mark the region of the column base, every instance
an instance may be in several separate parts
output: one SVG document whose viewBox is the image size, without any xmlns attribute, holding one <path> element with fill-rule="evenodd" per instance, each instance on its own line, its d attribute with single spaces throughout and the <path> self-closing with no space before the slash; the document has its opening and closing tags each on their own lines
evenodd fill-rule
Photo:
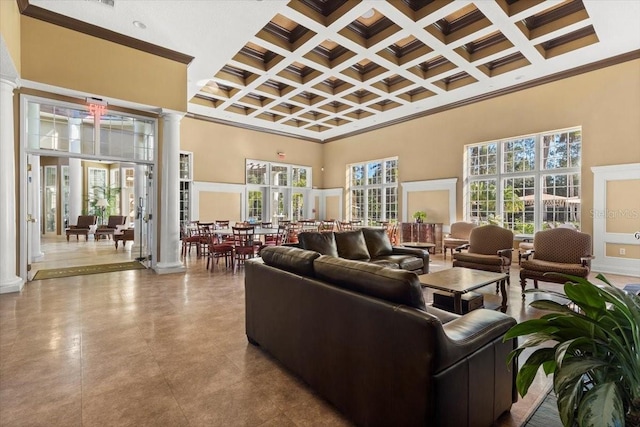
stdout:
<svg viewBox="0 0 640 427">
<path fill-rule="evenodd" d="M 23 289 L 24 284 L 24 280 L 21 278 L 16 276 L 4 282 L 0 283 L 0 294 L 8 293 L 19 292 Z"/>
<path fill-rule="evenodd" d="M 163 274 L 182 273 L 186 272 L 186 267 L 180 262 L 176 262 L 174 263 L 158 263 L 153 269 L 156 274 Z"/>
<path fill-rule="evenodd" d="M 32 259 L 31 262 L 36 262 L 41 261 L 44 257 L 45 254 L 41 252 L 40 253 L 32 255 Z"/>
</svg>

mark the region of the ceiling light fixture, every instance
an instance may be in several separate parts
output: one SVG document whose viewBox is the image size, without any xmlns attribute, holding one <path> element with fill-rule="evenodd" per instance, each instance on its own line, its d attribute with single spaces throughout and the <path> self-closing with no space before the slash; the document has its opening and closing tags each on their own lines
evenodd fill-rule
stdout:
<svg viewBox="0 0 640 427">
<path fill-rule="evenodd" d="M 135 20 L 134 22 L 133 20 L 133 25 L 138 28 L 141 29 L 146 29 L 147 27 L 143 22 Z"/>
<path fill-rule="evenodd" d="M 369 9 L 368 11 L 361 15 L 361 18 L 365 19 L 369 19 L 373 17 L 375 15 L 375 11 L 372 7 L 372 9 Z"/>
</svg>

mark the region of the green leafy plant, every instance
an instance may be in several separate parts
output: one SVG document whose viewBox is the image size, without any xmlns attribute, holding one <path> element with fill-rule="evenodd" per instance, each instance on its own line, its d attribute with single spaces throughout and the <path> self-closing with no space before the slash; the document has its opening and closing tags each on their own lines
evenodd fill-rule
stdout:
<svg viewBox="0 0 640 427">
<path fill-rule="evenodd" d="M 416 211 L 413 215 L 413 217 L 416 221 L 420 223 L 427 219 L 427 213 L 424 211 Z"/>
<path fill-rule="evenodd" d="M 566 275 L 568 281 L 564 286 L 564 293 L 533 289 L 526 292 L 541 292 L 562 297 L 571 301 L 568 305 L 545 299 L 531 302 L 530 306 L 550 312 L 539 319 L 531 319 L 514 326 L 505 336 L 505 340 L 521 336 L 529 336 L 510 356 L 509 360 L 520 355 L 525 348 L 537 348 L 527 359 L 518 372 L 516 382 L 519 393 L 525 396 L 540 366 L 547 375 L 553 374 L 553 385 L 557 398 L 557 405 L 562 423 L 566 426 L 611 426 L 640 426 L 640 297 L 626 293 L 610 284 L 604 276 L 598 274 L 597 279 L 604 283 L 596 285 L 585 279 Z M 545 345 L 555 342 L 552 347 Z"/>
</svg>

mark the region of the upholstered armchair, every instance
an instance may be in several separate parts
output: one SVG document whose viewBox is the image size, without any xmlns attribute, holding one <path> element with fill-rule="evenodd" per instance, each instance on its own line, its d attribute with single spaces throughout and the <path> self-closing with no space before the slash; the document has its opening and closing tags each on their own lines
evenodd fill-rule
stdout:
<svg viewBox="0 0 640 427">
<path fill-rule="evenodd" d="M 84 235 L 86 240 L 88 240 L 88 235 L 91 230 L 91 227 L 96 225 L 97 221 L 97 216 L 93 215 L 79 215 L 76 225 L 71 225 L 65 230 L 67 242 L 69 239 L 70 235 L 76 235 L 77 240 L 79 240 L 79 235 Z"/>
<path fill-rule="evenodd" d="M 469 243 L 469 236 L 472 229 L 476 227 L 476 224 L 462 221 L 451 224 L 450 233 L 443 238 L 443 247 L 444 259 L 446 260 L 448 250 L 450 250 L 453 259 L 454 249 L 461 246 Z"/>
<path fill-rule="evenodd" d="M 538 281 L 564 284 L 568 280 L 560 274 L 565 274 L 580 277 L 587 277 L 590 271 L 590 263 L 593 258 L 592 251 L 592 240 L 590 235 L 568 228 L 555 228 L 549 230 L 539 231 L 534 236 L 533 249 L 524 254 L 521 262 L 520 279 L 523 299 L 527 279 L 532 279 L 534 283 L 534 288 L 538 288 Z"/>
<path fill-rule="evenodd" d="M 469 243 L 456 248 L 456 253 L 453 254 L 453 267 L 462 267 L 507 274 L 507 283 L 510 284 L 510 280 L 509 275 L 511 263 L 513 247 L 513 231 L 494 225 L 489 225 L 479 226 L 472 229 L 469 236 Z M 467 252 L 460 251 L 467 248 Z"/>
</svg>

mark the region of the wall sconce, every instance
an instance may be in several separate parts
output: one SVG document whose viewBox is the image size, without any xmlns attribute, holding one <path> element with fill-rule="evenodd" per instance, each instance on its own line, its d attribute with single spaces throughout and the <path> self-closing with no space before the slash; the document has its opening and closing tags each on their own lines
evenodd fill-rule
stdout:
<svg viewBox="0 0 640 427">
<path fill-rule="evenodd" d="M 286 155 L 286 153 L 284 152 L 281 151 L 277 152 L 277 154 L 278 158 L 282 160 L 283 159 L 285 159 Z"/>
</svg>

